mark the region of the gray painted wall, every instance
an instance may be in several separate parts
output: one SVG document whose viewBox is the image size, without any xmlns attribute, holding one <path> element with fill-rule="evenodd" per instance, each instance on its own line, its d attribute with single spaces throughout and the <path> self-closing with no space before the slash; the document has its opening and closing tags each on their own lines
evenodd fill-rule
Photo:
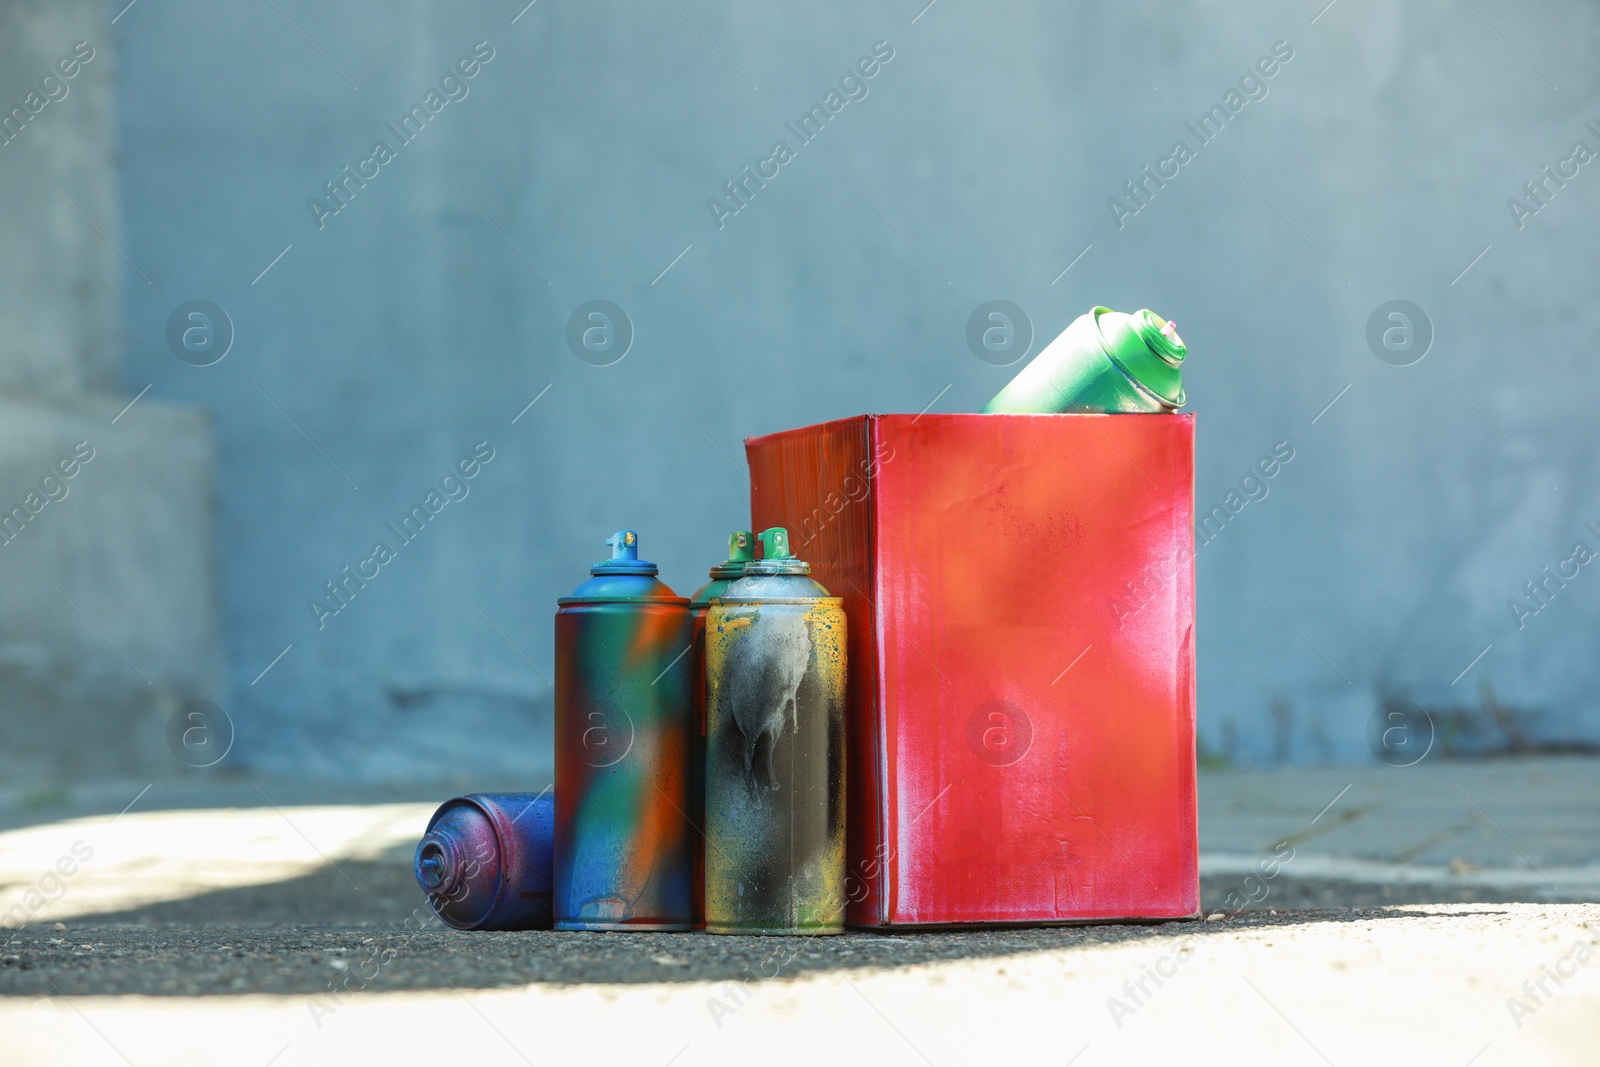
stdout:
<svg viewBox="0 0 1600 1067">
<path fill-rule="evenodd" d="M 1600 739 L 1599 577 L 1581 572 L 1520 629 L 1506 602 L 1581 539 L 1600 550 L 1592 367 L 1600 164 L 1589 164 L 1519 229 L 1506 200 L 1581 139 L 1600 150 L 1596 9 L 1576 2 L 1260 3 L 979 5 L 955 0 L 801 6 L 571 2 L 214 4 L 161 0 L 121 15 L 120 143 L 126 253 L 155 284 L 126 284 L 125 388 L 215 412 L 220 476 L 219 548 L 237 760 L 266 769 L 369 778 L 530 771 L 545 759 L 554 599 L 581 581 L 609 531 L 631 524 L 669 582 L 688 592 L 747 513 L 742 436 L 863 411 L 976 410 L 1013 372 L 977 360 L 964 341 L 969 313 L 998 297 L 1026 308 L 1041 344 L 1094 304 L 1154 308 L 1178 321 L 1192 353 L 1187 386 L 1200 426 L 1199 506 L 1215 506 L 1278 441 L 1295 456 L 1199 553 L 1201 730 L 1207 745 L 1246 760 L 1368 759 L 1368 720 L 1384 698 L 1415 699 L 1459 745 L 1500 743 L 1488 711 L 1542 739 Z M 322 629 L 307 606 L 481 440 L 495 458 Z M 197 297 L 223 305 L 237 333 L 228 357 L 204 369 L 175 360 L 163 337 L 172 310 Z M 592 298 L 622 305 L 637 335 L 621 363 L 592 367 L 567 349 L 567 316 Z M 1425 308 L 1434 336 L 1425 359 L 1403 368 L 1378 360 L 1365 339 L 1369 315 L 1397 297 Z M 882 40 L 894 55 L 809 145 L 786 130 Z M 387 130 L 481 40 L 494 53 L 409 145 Z M 1208 144 L 1187 130 L 1282 40 L 1294 53 Z M 721 227 L 706 202 L 782 139 L 795 156 Z M 1195 154 L 1121 226 L 1107 201 L 1182 138 Z M 307 203 L 382 138 L 396 153 L 322 225 Z"/>
</svg>

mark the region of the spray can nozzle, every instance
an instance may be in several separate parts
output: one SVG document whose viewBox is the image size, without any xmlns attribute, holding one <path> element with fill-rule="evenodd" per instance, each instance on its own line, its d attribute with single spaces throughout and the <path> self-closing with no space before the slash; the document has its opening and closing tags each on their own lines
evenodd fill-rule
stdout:
<svg viewBox="0 0 1600 1067">
<path fill-rule="evenodd" d="M 786 529 L 782 527 L 774 527 L 760 532 L 757 536 L 763 547 L 763 558 L 770 560 L 792 558 Z"/>
<path fill-rule="evenodd" d="M 607 538 L 604 543 L 612 549 L 610 558 L 595 563 L 590 570 L 592 576 L 607 576 L 626 575 L 653 577 L 659 572 L 656 564 L 640 559 L 638 553 L 638 534 L 632 530 L 622 530 Z"/>
<path fill-rule="evenodd" d="M 729 544 L 728 563 L 742 563 L 751 561 L 755 558 L 754 549 L 754 535 L 748 531 L 736 531 L 729 536 Z"/>
<path fill-rule="evenodd" d="M 429 832 L 419 845 L 415 860 L 416 874 L 425 891 L 431 894 L 444 894 L 451 890 L 460 877 L 459 865 L 451 854 L 450 841 Z"/>
<path fill-rule="evenodd" d="M 621 560 L 634 560 L 638 559 L 637 536 L 636 531 L 628 530 L 618 532 L 606 539 L 605 543 L 612 548 L 612 559 Z"/>
</svg>

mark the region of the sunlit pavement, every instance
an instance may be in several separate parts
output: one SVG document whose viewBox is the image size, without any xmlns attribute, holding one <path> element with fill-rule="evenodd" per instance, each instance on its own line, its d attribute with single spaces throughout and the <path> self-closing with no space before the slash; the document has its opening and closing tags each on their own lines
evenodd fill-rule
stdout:
<svg viewBox="0 0 1600 1067">
<path fill-rule="evenodd" d="M 408 870 L 410 850 L 438 796 L 232 780 L 107 787 L 51 805 L 35 797 L 0 797 L 0 933 L 0 1063 L 520 1063 L 905 1062 L 1147 1063 L 1160 1054 L 1207 1062 L 1270 1055 L 1275 1063 L 1600 1063 L 1600 905 L 1600 882 L 1600 763 L 1580 758 L 1210 773 L 1202 777 L 1203 881 L 1209 922 L 1025 931 L 803 939 L 720 939 L 701 935 L 455 934 L 427 920 Z"/>
</svg>

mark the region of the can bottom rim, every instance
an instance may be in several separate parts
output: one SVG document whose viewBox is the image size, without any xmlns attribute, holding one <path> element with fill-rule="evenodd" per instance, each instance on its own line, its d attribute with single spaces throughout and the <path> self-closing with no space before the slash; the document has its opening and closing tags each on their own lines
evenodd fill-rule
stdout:
<svg viewBox="0 0 1600 1067">
<path fill-rule="evenodd" d="M 691 932 L 697 928 L 693 923 L 648 923 L 558 921 L 554 925 L 554 929 L 561 931 L 626 932 Z"/>
<path fill-rule="evenodd" d="M 843 926 L 790 927 L 758 927 L 714 924 L 708 922 L 704 929 L 707 934 L 757 936 L 827 936 L 844 934 L 845 930 Z"/>
</svg>

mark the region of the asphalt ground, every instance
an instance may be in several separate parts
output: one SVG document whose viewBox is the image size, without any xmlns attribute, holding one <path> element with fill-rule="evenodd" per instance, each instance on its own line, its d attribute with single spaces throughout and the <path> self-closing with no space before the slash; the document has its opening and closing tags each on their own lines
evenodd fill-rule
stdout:
<svg viewBox="0 0 1600 1067">
<path fill-rule="evenodd" d="M 432 917 L 408 865 L 346 862 L 297 879 L 11 930 L 0 941 L 0 996 L 215 996 L 241 993 L 316 994 L 349 987 L 369 991 L 510 988 L 532 983 L 607 984 L 731 980 L 917 964 L 1226 934 L 1233 931 L 1416 914 L 1406 904 L 1537 902 L 1537 893 L 1497 893 L 1459 886 L 1375 886 L 1280 877 L 1267 897 L 1242 909 L 1224 908 L 1224 897 L 1237 891 L 1237 878 L 1219 877 L 1202 882 L 1202 902 L 1211 921 L 1105 924 L 979 931 L 849 932 L 841 936 L 774 938 L 665 933 L 465 932 L 448 929 Z"/>
<path fill-rule="evenodd" d="M 1583 904 L 1475 904 L 1249 910 L 1207 922 L 820 938 L 725 938 L 706 935 L 405 932 L 349 925 L 71 925 L 24 933 L 0 970 L 0 1061 L 9 1064 L 442 1064 L 775 1064 L 857 1063 L 927 1065 L 1006 1063 L 1066 1065 L 1184 1063 L 1537 1065 L 1596 1063 L 1600 1026 L 1600 907 Z"/>
<path fill-rule="evenodd" d="M 46 799 L 0 795 L 0 913 L 12 916 L 42 886 L 50 899 L 0 930 L 0 1063 L 212 1064 L 381 1063 L 620 1063 L 650 1067 L 704 1063 L 1073 1063 L 1225 1062 L 1270 1056 L 1274 1063 L 1599 1064 L 1600 1052 L 1600 761 L 1548 759 L 1484 764 L 1209 773 L 1201 780 L 1202 916 L 1192 921 L 964 931 L 864 932 L 813 938 L 721 937 L 701 934 L 459 933 L 433 920 L 410 869 L 410 852 L 432 806 L 455 788 L 348 790 L 327 784 L 216 780 L 144 787 L 136 783 Z M 88 854 L 60 884 L 47 873 L 67 856 Z"/>
</svg>

